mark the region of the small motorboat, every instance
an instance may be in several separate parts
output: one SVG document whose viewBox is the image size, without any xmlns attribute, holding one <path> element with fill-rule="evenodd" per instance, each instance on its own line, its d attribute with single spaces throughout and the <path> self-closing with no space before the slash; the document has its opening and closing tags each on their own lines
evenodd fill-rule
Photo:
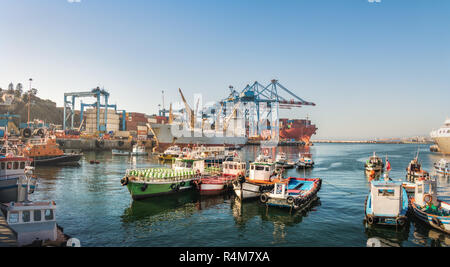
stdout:
<svg viewBox="0 0 450 267">
<path fill-rule="evenodd" d="M 288 162 L 288 158 L 286 154 L 287 153 L 281 152 L 276 156 L 276 168 L 279 169 L 289 169 L 294 168 L 295 164 L 295 162 L 289 161 Z"/>
<path fill-rule="evenodd" d="M 133 146 L 131 154 L 133 156 L 141 156 L 148 155 L 148 152 L 145 151 L 145 146 L 141 145 L 137 145 L 137 144 Z"/>
<path fill-rule="evenodd" d="M 407 223 L 408 197 L 406 192 L 401 182 L 395 182 L 390 180 L 387 174 L 385 174 L 385 181 L 372 181 L 370 185 L 370 191 L 365 203 L 365 221 L 370 225 L 378 224 L 383 225 L 390 225 L 403 226 Z"/>
<path fill-rule="evenodd" d="M 113 149 L 112 150 L 112 155 L 121 156 L 129 156 L 131 154 L 130 151 L 123 150 Z"/>
<path fill-rule="evenodd" d="M 297 168 L 313 168 L 315 163 L 314 162 L 312 159 L 312 155 L 309 153 L 299 153 L 299 158 L 296 164 Z"/>
<path fill-rule="evenodd" d="M 434 162 L 434 166 L 436 173 L 441 175 L 448 176 L 450 175 L 450 166 L 449 161 L 445 160 L 447 159 L 442 158 L 439 162 L 435 163 Z"/>
<path fill-rule="evenodd" d="M 450 234 L 450 204 L 439 200 L 437 196 L 437 179 L 428 179 L 420 178 L 416 180 L 416 186 L 415 190 L 414 197 L 410 198 L 410 204 L 413 210 L 416 217 L 427 224 L 435 228 L 448 234 Z"/>
<path fill-rule="evenodd" d="M 366 172 L 370 173 L 371 172 L 382 172 L 384 167 L 384 164 L 381 158 L 377 156 L 375 152 L 374 152 L 372 156 L 367 160 L 365 164 L 365 168 Z"/>
<path fill-rule="evenodd" d="M 318 199 L 317 194 L 321 187 L 322 180 L 319 178 L 298 178 L 290 177 L 284 181 L 275 183 L 273 190 L 271 192 L 267 192 L 260 195 L 260 201 L 264 204 L 271 206 L 295 209 L 295 210 L 304 209 L 310 206 L 314 201 Z"/>
<path fill-rule="evenodd" d="M 175 158 L 177 158 L 185 152 L 187 156 L 187 154 L 189 154 L 187 149 L 182 151 L 179 146 L 171 146 L 158 156 L 159 160 L 164 161 L 169 161 Z"/>
</svg>

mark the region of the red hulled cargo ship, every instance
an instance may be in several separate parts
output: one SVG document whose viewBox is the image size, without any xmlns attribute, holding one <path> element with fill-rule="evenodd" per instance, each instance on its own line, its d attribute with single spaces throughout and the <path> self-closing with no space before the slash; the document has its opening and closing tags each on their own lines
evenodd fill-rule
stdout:
<svg viewBox="0 0 450 267">
<path fill-rule="evenodd" d="M 308 144 L 312 135 L 315 134 L 318 128 L 314 125 L 313 125 L 309 119 L 279 119 L 280 127 L 280 139 L 291 140 L 302 141 L 306 144 Z"/>
</svg>

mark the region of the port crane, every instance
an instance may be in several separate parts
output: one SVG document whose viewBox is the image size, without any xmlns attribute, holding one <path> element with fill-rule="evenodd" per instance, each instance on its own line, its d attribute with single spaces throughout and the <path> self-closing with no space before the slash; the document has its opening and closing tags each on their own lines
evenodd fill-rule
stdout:
<svg viewBox="0 0 450 267">
<path fill-rule="evenodd" d="M 241 102 L 243 105 L 243 110 L 241 110 L 245 118 L 246 127 L 252 123 L 256 126 L 256 134 L 260 136 L 262 129 L 260 124 L 262 119 L 264 121 L 268 121 L 271 115 L 274 126 L 278 127 L 278 115 L 279 109 L 286 109 L 299 108 L 303 106 L 315 106 L 315 103 L 306 101 L 298 96 L 281 84 L 274 78 L 269 84 L 265 86 L 256 81 L 251 85 L 247 85 L 239 94 L 232 86 L 229 87 L 230 91 L 230 95 L 226 98 L 219 102 L 221 106 L 219 117 L 224 105 L 229 104 L 235 104 Z M 260 110 L 266 107 L 264 115 Z"/>
</svg>

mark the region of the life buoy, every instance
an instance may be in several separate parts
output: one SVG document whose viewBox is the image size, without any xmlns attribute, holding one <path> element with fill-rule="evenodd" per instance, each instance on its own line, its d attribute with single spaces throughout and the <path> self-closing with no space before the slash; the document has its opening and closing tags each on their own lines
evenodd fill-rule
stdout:
<svg viewBox="0 0 450 267">
<path fill-rule="evenodd" d="M 288 196 L 286 200 L 288 204 L 293 204 L 295 199 L 293 198 L 295 197 L 289 196 L 289 198 Z"/>
<path fill-rule="evenodd" d="M 260 200 L 262 203 L 266 203 L 268 200 L 268 196 L 265 194 L 261 194 L 260 196 Z"/>
<path fill-rule="evenodd" d="M 374 217 L 371 215 L 367 215 L 366 218 L 367 223 L 370 225 L 372 225 L 374 222 Z"/>
<path fill-rule="evenodd" d="M 423 197 L 423 201 L 428 204 L 432 202 L 433 198 L 432 195 L 428 194 L 425 194 Z M 427 200 L 428 199 L 430 200 Z"/>
</svg>

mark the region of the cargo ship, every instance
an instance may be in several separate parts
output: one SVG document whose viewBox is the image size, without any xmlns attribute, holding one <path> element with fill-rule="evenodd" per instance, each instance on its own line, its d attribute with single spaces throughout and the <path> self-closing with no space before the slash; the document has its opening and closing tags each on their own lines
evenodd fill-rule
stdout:
<svg viewBox="0 0 450 267">
<path fill-rule="evenodd" d="M 439 129 L 431 132 L 430 136 L 436 143 L 438 147 L 440 152 L 444 154 L 450 154 L 450 119 L 446 119 L 446 120 L 443 126 Z"/>
<path fill-rule="evenodd" d="M 288 140 L 302 141 L 306 144 L 309 144 L 311 136 L 315 134 L 318 128 L 315 125 L 311 124 L 311 122 L 308 118 L 304 119 L 288 119 L 284 118 L 279 120 L 280 128 L 280 132 L 279 134 L 281 139 Z"/>
<path fill-rule="evenodd" d="M 240 147 L 244 146 L 247 142 L 248 138 L 245 136 L 244 131 L 236 132 L 228 136 L 220 136 L 219 132 L 212 130 L 207 131 L 199 129 L 195 129 L 192 131 L 188 131 L 185 135 L 181 136 L 175 136 L 172 132 L 172 127 L 177 127 L 176 125 L 168 124 L 157 124 L 153 123 L 151 126 L 157 140 L 159 150 L 164 151 L 169 147 L 175 145 L 181 147 L 206 146 L 217 146 L 236 147 Z"/>
</svg>

